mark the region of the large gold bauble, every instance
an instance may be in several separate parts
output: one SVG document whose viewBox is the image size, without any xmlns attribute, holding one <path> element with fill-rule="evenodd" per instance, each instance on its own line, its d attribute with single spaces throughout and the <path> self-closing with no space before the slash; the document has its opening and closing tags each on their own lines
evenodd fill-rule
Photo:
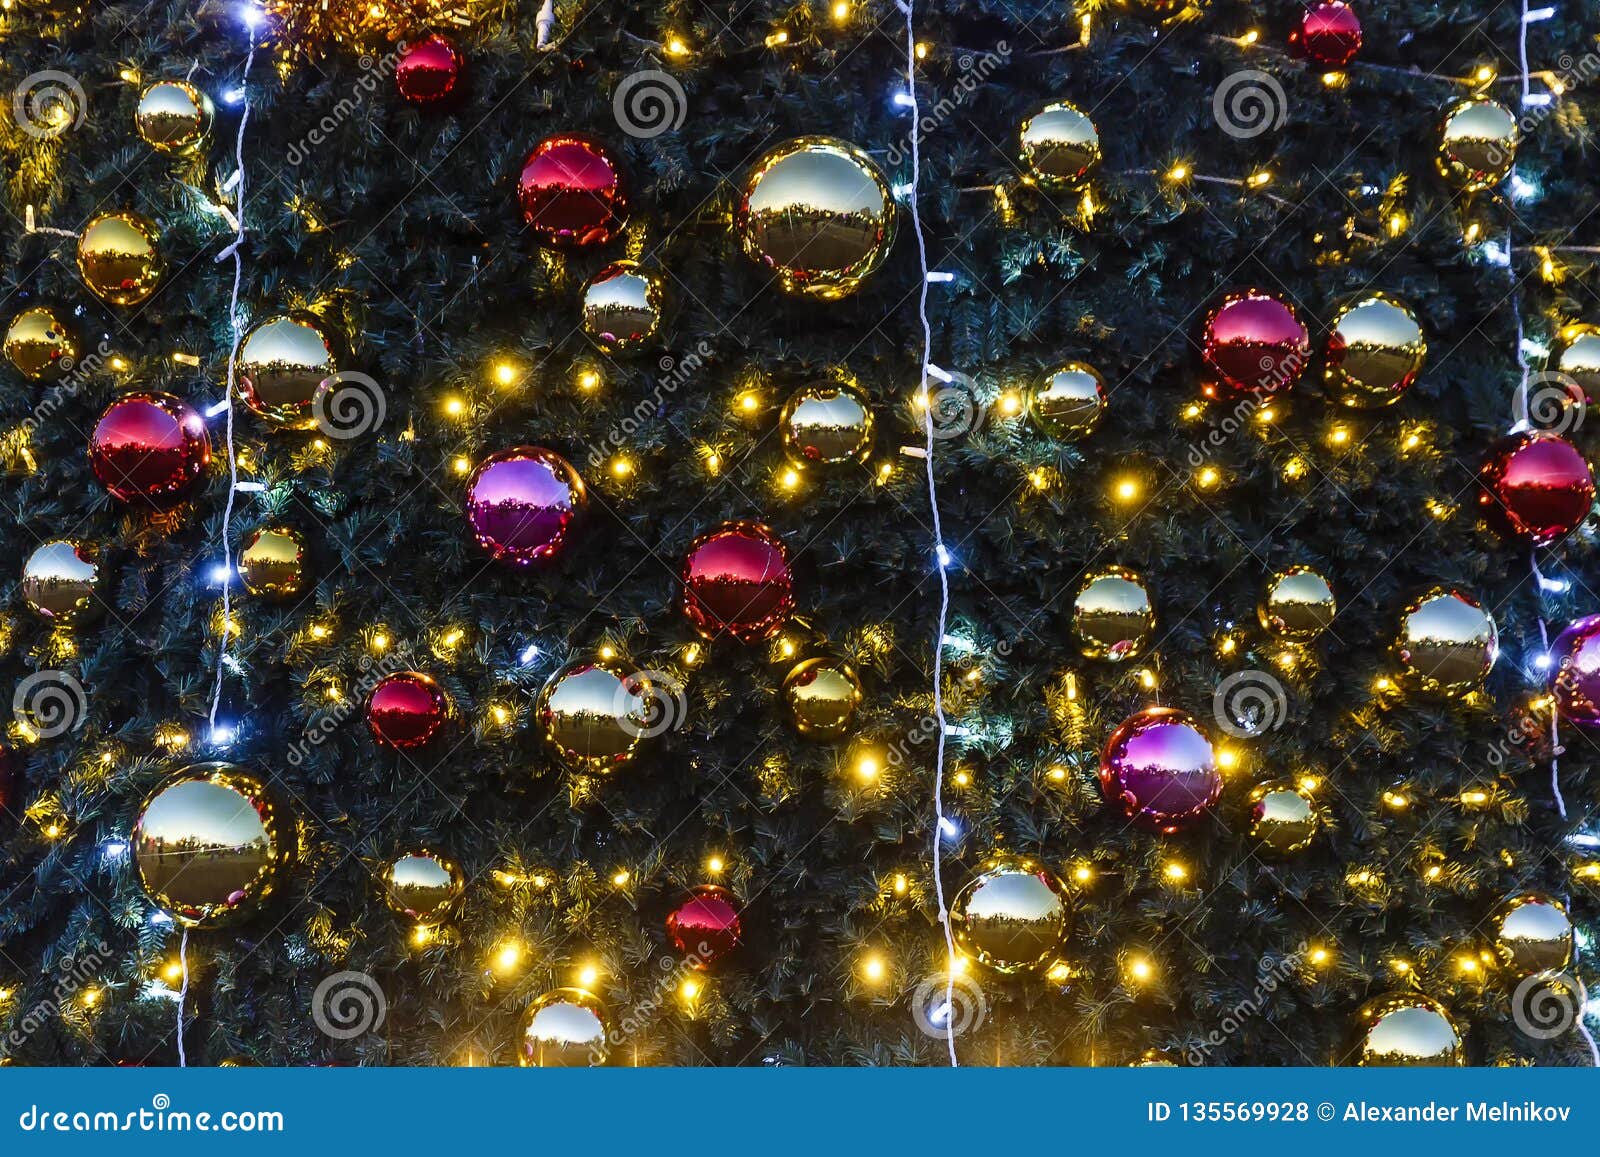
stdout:
<svg viewBox="0 0 1600 1157">
<path fill-rule="evenodd" d="M 1327 341 L 1324 380 L 1331 397 L 1349 408 L 1374 408 L 1393 404 L 1410 388 L 1425 363 L 1427 345 L 1419 323 L 1410 306 L 1388 294 L 1376 291 L 1343 305 L 1335 314 Z"/>
<path fill-rule="evenodd" d="M 1286 779 L 1263 782 L 1253 788 L 1248 799 L 1250 810 L 1250 834 L 1272 853 L 1289 854 L 1301 851 L 1310 845 L 1321 826 L 1321 817 L 1315 803 L 1295 781 Z"/>
<path fill-rule="evenodd" d="M 159 233 L 153 222 L 134 212 L 112 212 L 97 216 L 84 227 L 78 238 L 77 267 L 85 283 L 94 294 L 109 304 L 127 306 L 140 304 L 153 294 L 165 270 L 165 261 L 159 250 Z"/>
<path fill-rule="evenodd" d="M 140 137 L 153 148 L 163 153 L 180 154 L 196 151 L 204 142 L 210 131 L 214 115 L 214 108 L 209 97 L 190 83 L 179 80 L 163 80 L 150 83 L 141 92 L 135 113 L 135 126 Z"/>
<path fill-rule="evenodd" d="M 1030 860 L 1003 855 L 990 861 L 957 895 L 950 909 L 950 923 L 958 949 L 978 962 L 1001 973 L 1013 973 L 1049 963 L 1068 933 L 1069 913 L 1065 889 L 1052 873 Z"/>
<path fill-rule="evenodd" d="M 1464 1048 L 1460 1032 L 1446 1009 L 1439 1002 L 1418 993 L 1406 992 L 1383 995 L 1367 1002 L 1357 1013 L 1358 1042 L 1356 1064 L 1369 1067 L 1462 1067 L 1465 1063 Z"/>
<path fill-rule="evenodd" d="M 662 320 L 665 292 L 659 276 L 644 269 L 638 262 L 626 260 L 613 263 L 602 269 L 584 286 L 581 297 L 581 320 L 586 335 L 604 350 L 615 353 L 630 351 L 644 345 L 659 332 Z"/>
<path fill-rule="evenodd" d="M 1514 164 L 1520 135 L 1516 119 L 1510 109 L 1496 101 L 1481 96 L 1461 100 L 1451 106 L 1444 115 L 1436 158 L 1439 171 L 1452 186 L 1464 191 L 1475 192 L 1490 189 L 1505 179 Z"/>
<path fill-rule="evenodd" d="M 799 734 L 807 738 L 822 741 L 834 741 L 846 735 L 862 700 L 862 689 L 857 675 L 847 663 L 829 658 L 816 657 L 802 661 L 789 672 L 783 683 L 782 696 L 792 722 Z"/>
<path fill-rule="evenodd" d="M 874 428 L 874 418 L 864 398 L 852 388 L 824 380 L 801 387 L 787 400 L 779 421 L 785 450 L 797 464 L 833 465 L 862 460 L 870 453 Z"/>
<path fill-rule="evenodd" d="M 868 155 L 853 144 L 832 137 L 806 136 L 784 143 L 760 158 L 746 179 L 733 224 L 746 255 L 775 270 L 785 291 L 834 300 L 852 293 L 884 262 L 894 239 L 897 209 L 885 177 Z"/>
<path fill-rule="evenodd" d="M 1048 105 L 1022 123 L 1020 137 L 1020 162 L 1026 179 L 1047 191 L 1068 191 L 1080 188 L 1102 159 L 1099 133 L 1091 119 L 1074 104 L 1064 101 Z"/>
<path fill-rule="evenodd" d="M 1443 586 L 1433 588 L 1405 609 L 1396 651 L 1404 670 L 1426 690 L 1456 694 L 1469 692 L 1479 688 L 1498 657 L 1498 632 L 1493 618 L 1475 599 Z"/>
<path fill-rule="evenodd" d="M 1314 639 L 1330 626 L 1337 612 L 1337 603 L 1330 585 L 1324 577 L 1309 566 L 1294 565 L 1274 574 L 1268 583 L 1258 610 L 1258 617 L 1264 629 L 1285 638 L 1302 642 Z"/>
<path fill-rule="evenodd" d="M 35 306 L 18 313 L 8 327 L 4 341 L 4 354 L 14 367 L 26 377 L 36 381 L 53 380 L 70 371 L 78 356 L 78 342 L 71 331 L 51 307 Z"/>
<path fill-rule="evenodd" d="M 306 550 L 303 536 L 297 529 L 287 526 L 269 526 L 255 531 L 246 539 L 239 556 L 238 569 L 244 586 L 250 594 L 265 598 L 286 598 L 302 592 L 306 586 L 305 562 Z"/>
<path fill-rule="evenodd" d="M 1490 919 L 1489 930 L 1495 951 L 1502 964 L 1514 973 L 1524 976 L 1540 972 L 1563 972 L 1572 965 L 1574 953 L 1574 929 L 1568 912 L 1560 901 L 1543 893 L 1529 892 L 1510 897 L 1497 906 Z"/>
<path fill-rule="evenodd" d="M 386 900 L 397 911 L 417 921 L 427 923 L 442 919 L 464 891 L 464 880 L 460 869 L 452 862 L 429 851 L 424 850 L 400 855 L 385 867 L 382 877 Z"/>
<path fill-rule="evenodd" d="M 102 576 L 94 548 L 68 540 L 56 540 L 42 544 L 33 551 L 24 564 L 21 581 L 21 592 L 30 609 L 56 626 L 69 627 L 92 617 L 99 611 L 97 595 Z"/>
<path fill-rule="evenodd" d="M 605 1009 L 597 997 L 583 989 L 568 987 L 552 990 L 536 999 L 524 1015 L 518 1062 L 523 1067 L 580 1067 L 604 1065 L 609 1049 L 609 1031 Z"/>
<path fill-rule="evenodd" d="M 1090 572 L 1073 601 L 1072 626 L 1082 653 L 1088 658 L 1118 662 L 1136 657 L 1148 644 L 1157 624 L 1154 607 L 1144 580 L 1138 573 L 1118 565 Z"/>
<path fill-rule="evenodd" d="M 551 676 L 538 700 L 538 716 L 546 744 L 562 763 L 575 772 L 608 773 L 631 761 L 647 733 L 654 733 L 655 709 L 663 707 L 662 694 L 671 695 L 670 689 L 655 686 L 638 673 L 629 673 L 614 663 L 602 662 L 572 662 Z"/>
<path fill-rule="evenodd" d="M 1600 326 L 1588 323 L 1572 323 L 1562 327 L 1558 332 L 1548 363 L 1549 368 L 1574 380 L 1582 390 L 1583 398 L 1574 401 L 1586 400 L 1590 403 L 1600 403 Z"/>
<path fill-rule="evenodd" d="M 1071 442 L 1086 435 L 1097 425 L 1106 405 L 1106 392 L 1103 378 L 1097 370 L 1083 362 L 1069 362 L 1049 374 L 1030 391 L 1028 401 L 1030 414 L 1037 425 L 1050 436 Z"/>
<path fill-rule="evenodd" d="M 194 764 L 178 772 L 144 802 L 131 837 L 132 854 L 141 883 L 152 902 L 181 924 L 188 927 L 215 926 L 243 916 L 272 895 L 296 855 L 296 837 L 291 819 L 270 797 L 261 781 L 236 765 L 220 762 Z"/>
<path fill-rule="evenodd" d="M 326 334 L 312 318 L 296 315 L 276 315 L 252 327 L 240 347 L 237 370 L 240 392 L 250 409 L 273 426 L 288 429 L 310 430 L 318 425 L 313 402 L 325 382 L 336 373 L 336 362 Z"/>
</svg>

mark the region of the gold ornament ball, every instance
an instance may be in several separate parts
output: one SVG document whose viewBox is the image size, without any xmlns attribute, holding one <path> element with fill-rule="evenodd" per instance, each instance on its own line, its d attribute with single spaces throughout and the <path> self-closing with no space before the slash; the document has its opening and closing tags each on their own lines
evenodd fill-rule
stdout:
<svg viewBox="0 0 1600 1157">
<path fill-rule="evenodd" d="M 1141 575 L 1125 567 L 1111 566 L 1091 573 L 1080 588 L 1073 601 L 1072 626 L 1080 648 L 1086 658 L 1118 662 L 1134 658 L 1145 649 L 1155 629 L 1156 617 L 1149 591 Z"/>
<path fill-rule="evenodd" d="M 1491 917 L 1489 927 L 1494 949 L 1502 964 L 1515 974 L 1525 976 L 1540 972 L 1561 972 L 1572 966 L 1574 951 L 1574 929 L 1566 908 L 1558 899 L 1541 893 L 1529 892 L 1510 897 L 1498 905 Z"/>
<path fill-rule="evenodd" d="M 681 717 L 681 700 L 674 698 L 674 689 L 609 662 L 572 662 L 553 675 L 540 693 L 538 715 L 546 744 L 562 763 L 574 772 L 602 774 L 613 771 L 634 759 L 643 739 L 667 729 Z"/>
<path fill-rule="evenodd" d="M 664 290 L 660 276 L 643 269 L 638 262 L 625 260 L 606 266 L 585 284 L 581 297 L 581 317 L 585 334 L 606 352 L 618 353 L 630 351 L 644 345 L 658 333 L 662 322 Z"/>
<path fill-rule="evenodd" d="M 1462 1067 L 1465 1063 L 1464 1048 L 1460 1032 L 1445 1007 L 1438 1002 L 1419 993 L 1406 992 L 1383 995 L 1367 1002 L 1357 1013 L 1358 1042 L 1356 1064 L 1366 1067 Z"/>
<path fill-rule="evenodd" d="M 832 137 L 806 136 L 784 143 L 760 158 L 747 177 L 734 218 L 734 228 L 748 257 L 775 270 L 784 290 L 823 299 L 837 299 L 853 293 L 886 259 L 895 235 L 897 208 L 885 177 L 869 156 L 855 145 Z"/>
<path fill-rule="evenodd" d="M 1101 147 L 1098 131 L 1091 119 L 1074 104 L 1064 101 L 1050 104 L 1023 122 L 1020 135 L 1020 161 L 1026 180 L 1048 191 L 1073 191 L 1082 186 L 1101 161 Z"/>
<path fill-rule="evenodd" d="M 320 326 L 311 318 L 297 315 L 276 315 L 251 328 L 240 348 L 237 368 L 241 394 L 251 410 L 275 428 L 307 430 L 317 427 L 317 418 L 313 403 L 319 391 L 337 369 L 330 343 Z"/>
<path fill-rule="evenodd" d="M 1559 329 L 1548 364 L 1550 368 L 1573 379 L 1582 390 L 1582 397 L 1571 400 L 1580 405 L 1584 400 L 1600 403 L 1600 326 L 1587 323 L 1571 323 Z"/>
<path fill-rule="evenodd" d="M 139 305 L 152 295 L 165 271 L 165 261 L 159 250 L 159 232 L 151 221 L 134 212 L 112 212 L 97 216 L 88 223 L 79 235 L 76 260 L 80 274 L 90 290 L 105 302 L 119 306 Z"/>
<path fill-rule="evenodd" d="M 1142 1052 L 1136 1060 L 1130 1063 L 1128 1067 L 1181 1067 L 1179 1062 L 1169 1053 L 1163 1050 L 1154 1048 L 1148 1048 Z"/>
<path fill-rule="evenodd" d="M 22 597 L 36 614 L 58 626 L 72 626 L 93 616 L 100 609 L 96 598 L 102 576 L 94 547 L 67 540 L 56 540 L 42 544 L 33 551 L 24 564 L 21 582 Z"/>
<path fill-rule="evenodd" d="M 251 595 L 266 598 L 285 598 L 300 593 L 306 586 L 305 562 L 306 550 L 303 536 L 297 529 L 286 526 L 269 526 L 255 531 L 247 538 L 239 555 L 238 568 L 244 586 Z"/>
<path fill-rule="evenodd" d="M 1444 114 L 1436 160 L 1439 171 L 1451 185 L 1463 191 L 1476 192 L 1491 189 L 1505 179 L 1514 164 L 1520 135 L 1516 119 L 1506 106 L 1488 98 L 1472 97 L 1453 104 Z"/>
<path fill-rule="evenodd" d="M 547 992 L 532 1003 L 524 1016 L 518 1063 L 523 1067 L 580 1067 L 604 1065 L 609 1049 L 609 1030 L 605 1009 L 598 998 L 585 990 L 567 986 Z"/>
<path fill-rule="evenodd" d="M 292 820 L 269 796 L 263 782 L 236 765 L 220 762 L 194 764 L 178 772 L 144 802 L 131 837 L 132 854 L 141 883 L 153 903 L 185 927 L 215 927 L 245 915 L 273 894 L 294 858 L 296 837 Z"/>
<path fill-rule="evenodd" d="M 57 379 L 70 370 L 76 362 L 79 350 L 77 342 L 71 331 L 51 307 L 37 306 L 26 309 L 15 316 L 8 327 L 4 341 L 4 355 L 18 371 L 31 380 L 40 381 Z"/>
<path fill-rule="evenodd" d="M 802 661 L 789 672 L 783 683 L 782 696 L 792 722 L 799 734 L 807 738 L 822 741 L 834 741 L 846 735 L 862 700 L 862 689 L 857 675 L 847 663 L 833 659 L 817 657 Z"/>
<path fill-rule="evenodd" d="M 1403 669 L 1426 690 L 1460 695 L 1479 688 L 1498 657 L 1498 632 L 1492 616 L 1474 599 L 1450 588 L 1435 587 L 1405 609 L 1397 651 Z"/>
<path fill-rule="evenodd" d="M 1300 852 L 1309 846 L 1321 826 L 1321 817 L 1315 803 L 1295 781 L 1283 779 L 1264 782 L 1253 788 L 1248 799 L 1250 810 L 1250 834 L 1272 852 L 1282 854 Z"/>
<path fill-rule="evenodd" d="M 135 112 L 135 126 L 140 137 L 153 148 L 163 153 L 180 154 L 193 152 L 203 144 L 209 134 L 214 116 L 214 108 L 209 97 L 190 83 L 179 80 L 163 80 L 150 83 L 141 92 Z"/>
<path fill-rule="evenodd" d="M 386 866 L 382 876 L 386 900 L 397 911 L 419 922 L 430 922 L 442 919 L 464 891 L 464 878 L 459 868 L 452 862 L 429 851 L 423 850 L 400 855 Z"/>
<path fill-rule="evenodd" d="M 1036 424 L 1049 436 L 1068 441 L 1076 440 L 1088 434 L 1098 422 L 1106 406 L 1106 392 L 1103 378 L 1097 370 L 1083 362 L 1070 362 L 1049 374 L 1030 391 L 1029 398 L 1029 411 Z"/>
<path fill-rule="evenodd" d="M 1350 408 L 1375 408 L 1393 404 L 1409 389 L 1424 366 L 1427 346 L 1419 323 L 1411 308 L 1394 296 L 1377 291 L 1345 304 L 1335 314 L 1327 341 L 1324 379 L 1333 399 Z"/>
<path fill-rule="evenodd" d="M 985 966 L 1007 974 L 1034 968 L 1051 961 L 1064 939 L 1070 922 L 1065 888 L 1053 874 L 1030 860 L 1003 855 L 994 859 L 958 893 L 951 907 L 950 921 L 958 949 Z"/>
<path fill-rule="evenodd" d="M 801 465 L 813 464 L 832 465 L 862 461 L 870 451 L 874 428 L 874 419 L 865 399 L 852 388 L 829 381 L 823 381 L 801 387 L 788 399 L 781 414 L 780 425 L 785 449 L 791 459 Z"/>
<path fill-rule="evenodd" d="M 1294 565 L 1276 574 L 1270 579 L 1258 610 L 1258 617 L 1264 629 L 1287 639 L 1304 642 L 1314 639 L 1330 626 L 1337 612 L 1337 603 L 1330 585 L 1320 573 L 1308 566 Z"/>
</svg>

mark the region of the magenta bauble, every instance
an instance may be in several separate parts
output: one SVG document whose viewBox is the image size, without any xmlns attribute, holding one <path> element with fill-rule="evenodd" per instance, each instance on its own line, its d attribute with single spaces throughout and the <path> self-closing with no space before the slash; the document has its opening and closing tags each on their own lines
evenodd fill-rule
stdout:
<svg viewBox="0 0 1600 1157">
<path fill-rule="evenodd" d="M 572 466 L 558 454 L 539 447 L 523 446 L 493 454 L 478 465 L 467 483 L 466 516 L 477 542 L 496 560 L 516 567 L 555 560 L 567 545 L 572 527 L 587 504 L 585 485 Z"/>
<path fill-rule="evenodd" d="M 1223 784 L 1212 743 L 1189 714 L 1173 708 L 1153 707 L 1139 711 L 1122 723 L 1110 736 L 1101 755 L 1100 776 L 1104 797 L 1138 824 L 1166 833 L 1181 831 L 1201 821 L 1220 796 Z"/>
</svg>

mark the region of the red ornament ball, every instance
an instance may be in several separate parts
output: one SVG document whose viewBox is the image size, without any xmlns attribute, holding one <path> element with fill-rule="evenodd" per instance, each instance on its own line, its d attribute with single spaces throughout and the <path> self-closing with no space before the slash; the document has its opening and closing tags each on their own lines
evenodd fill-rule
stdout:
<svg viewBox="0 0 1600 1157">
<path fill-rule="evenodd" d="M 1587 728 L 1600 727 L 1600 615 L 1591 615 L 1573 622 L 1556 637 L 1550 650 L 1551 672 L 1549 683 L 1557 710 L 1565 720 Z"/>
<path fill-rule="evenodd" d="M 571 527 L 587 505 L 586 487 L 575 470 L 562 456 L 540 447 L 522 446 L 491 455 L 479 464 L 468 481 L 465 513 L 478 543 L 498 561 L 519 567 L 552 560 L 564 550 Z"/>
<path fill-rule="evenodd" d="M 578 134 L 562 134 L 542 140 L 527 157 L 518 182 L 518 194 L 523 216 L 543 245 L 577 247 L 604 244 L 614 238 L 626 222 L 626 201 L 618 165 L 606 147 L 597 140 Z"/>
<path fill-rule="evenodd" d="M 201 416 L 183 401 L 166 393 L 140 392 L 122 396 L 104 411 L 89 440 L 90 465 L 97 479 L 121 502 L 165 509 L 185 499 L 210 462 L 210 442 Z"/>
<path fill-rule="evenodd" d="M 401 53 L 396 65 L 395 78 L 399 94 L 412 104 L 425 105 L 435 103 L 450 95 L 458 87 L 464 66 L 463 56 L 451 41 L 439 34 L 431 34 L 420 41 L 407 45 Z"/>
<path fill-rule="evenodd" d="M 1141 825 L 1169 834 L 1186 829 L 1200 821 L 1220 797 L 1223 782 L 1210 739 L 1188 713 L 1172 708 L 1153 707 L 1140 710 L 1121 724 L 1110 736 L 1101 755 L 1100 776 L 1104 797 L 1121 807 L 1126 815 Z"/>
<path fill-rule="evenodd" d="M 693 540 L 682 569 L 684 612 L 697 631 L 709 641 L 725 633 L 745 643 L 757 642 L 775 635 L 794 610 L 793 584 L 788 550 L 772 530 L 755 522 L 729 522 Z"/>
<path fill-rule="evenodd" d="M 1502 536 L 1545 547 L 1563 538 L 1582 523 L 1594 501 L 1597 491 L 1591 467 L 1576 447 L 1559 434 L 1547 431 L 1528 431 L 1501 439 L 1491 450 L 1479 473 L 1479 508 L 1486 522 Z"/>
<path fill-rule="evenodd" d="M 417 748 L 429 742 L 443 729 L 449 718 L 451 703 L 443 690 L 430 676 L 407 670 L 387 676 L 376 685 L 367 703 L 367 722 L 374 739 L 381 745 L 400 750 Z"/>
<path fill-rule="evenodd" d="M 1362 45 L 1363 40 L 1361 24 L 1354 10 L 1342 0 L 1323 0 L 1304 11 L 1299 28 L 1291 33 L 1288 40 L 1291 53 L 1303 58 L 1316 67 L 1331 71 L 1343 69 L 1354 59 Z"/>
<path fill-rule="evenodd" d="M 1292 305 L 1278 297 L 1260 290 L 1252 289 L 1228 293 L 1206 316 L 1201 335 L 1203 363 L 1209 379 L 1202 388 L 1206 396 L 1214 399 L 1227 393 L 1269 395 L 1288 390 L 1300 379 L 1309 362 L 1311 351 L 1309 331 Z"/>
<path fill-rule="evenodd" d="M 742 926 L 737 899 L 729 890 L 715 885 L 701 885 L 694 888 L 689 895 L 667 918 L 666 929 L 676 949 L 685 955 L 690 967 L 705 971 L 733 952 L 741 942 Z"/>
</svg>

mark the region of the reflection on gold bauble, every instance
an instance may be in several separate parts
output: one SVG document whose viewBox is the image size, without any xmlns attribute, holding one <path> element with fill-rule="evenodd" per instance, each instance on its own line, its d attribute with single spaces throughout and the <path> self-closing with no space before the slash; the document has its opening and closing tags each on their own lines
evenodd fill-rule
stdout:
<svg viewBox="0 0 1600 1157">
<path fill-rule="evenodd" d="M 141 138 L 156 150 L 166 153 L 186 153 L 199 149 L 209 133 L 214 115 L 213 105 L 207 95 L 186 81 L 164 80 L 150 83 L 142 91 L 135 111 L 135 126 Z"/>
<path fill-rule="evenodd" d="M 879 168 L 864 151 L 835 137 L 807 136 L 777 146 L 758 161 L 746 179 L 733 223 L 747 256 L 774 269 L 784 290 L 830 300 L 849 295 L 883 262 L 893 242 L 897 210 L 888 185 Z"/>
<path fill-rule="evenodd" d="M 606 1013 L 599 999 L 585 990 L 570 987 L 555 989 L 541 996 L 530 1005 L 524 1016 L 518 1063 L 523 1067 L 584 1067 L 604 1064 L 609 1048 Z"/>
<path fill-rule="evenodd" d="M 247 538 L 240 553 L 238 567 L 243 584 L 249 593 L 258 597 L 283 598 L 300 593 L 306 587 L 304 538 L 297 529 L 287 526 L 269 526 L 255 531 Z"/>
<path fill-rule="evenodd" d="M 1465 1064 L 1464 1049 L 1460 1033 L 1446 1009 L 1439 1002 L 1418 993 L 1405 992 L 1383 995 L 1367 1002 L 1357 1013 L 1358 1042 L 1356 1064 L 1370 1067 L 1459 1067 Z"/>
<path fill-rule="evenodd" d="M 662 321 L 664 290 L 661 277 L 644 269 L 638 262 L 625 260 L 613 263 L 602 269 L 584 286 L 581 297 L 581 317 L 585 334 L 607 352 L 623 352 L 642 346 L 658 333 Z"/>
<path fill-rule="evenodd" d="M 1020 137 L 1020 160 L 1025 179 L 1048 191 L 1067 191 L 1079 188 L 1101 160 L 1100 137 L 1092 120 L 1072 103 L 1063 101 L 1049 105 L 1023 122 Z"/>
<path fill-rule="evenodd" d="M 1571 323 L 1559 329 L 1548 363 L 1550 368 L 1573 379 L 1582 390 L 1584 399 L 1592 403 L 1600 403 L 1600 326 L 1587 323 Z"/>
<path fill-rule="evenodd" d="M 452 862 L 426 850 L 402 854 L 385 867 L 382 877 L 386 899 L 394 909 L 420 922 L 432 922 L 443 918 L 452 904 L 459 899 L 464 889 L 464 880 L 460 869 Z"/>
<path fill-rule="evenodd" d="M 1509 173 L 1514 163 L 1520 135 L 1516 119 L 1510 110 L 1498 102 L 1484 97 L 1462 99 L 1451 106 L 1444 115 L 1436 158 L 1438 169 L 1450 184 L 1463 191 L 1483 191 L 1498 185 Z"/>
<path fill-rule="evenodd" d="M 1476 600 L 1460 592 L 1436 586 L 1405 609 L 1396 651 L 1403 667 L 1425 690 L 1463 694 L 1479 688 L 1498 657 L 1498 634 L 1493 618 Z"/>
<path fill-rule="evenodd" d="M 1298 852 L 1309 846 L 1320 827 L 1321 818 L 1314 801 L 1294 780 L 1281 779 L 1264 782 L 1254 787 L 1249 795 L 1250 819 L 1250 834 L 1272 852 L 1283 854 Z"/>
<path fill-rule="evenodd" d="M 217 1067 L 222 1068 L 247 1067 L 260 1067 L 258 1062 L 248 1057 L 241 1055 L 234 1055 L 222 1059 L 217 1062 Z"/>
<path fill-rule="evenodd" d="M 313 403 L 320 388 L 336 371 L 335 361 L 327 336 L 314 320 L 306 316 L 276 315 L 256 325 L 249 331 L 240 348 L 237 369 L 241 395 L 251 410 L 271 424 L 280 428 L 308 430 L 318 425 Z"/>
<path fill-rule="evenodd" d="M 29 379 L 38 381 L 57 378 L 71 369 L 78 357 L 78 344 L 72 333 L 53 309 L 36 305 L 17 314 L 8 327 L 4 341 L 4 354 L 17 370 Z"/>
<path fill-rule="evenodd" d="M 796 730 L 807 738 L 824 741 L 836 740 L 845 736 L 863 697 L 858 677 L 849 665 L 841 661 L 819 657 L 805 660 L 795 666 L 785 678 L 782 690 L 783 699 Z"/>
<path fill-rule="evenodd" d="M 1154 1048 L 1150 1048 L 1143 1051 L 1137 1059 L 1130 1063 L 1129 1067 L 1180 1067 L 1179 1061 L 1166 1051 Z"/>
<path fill-rule="evenodd" d="M 1106 404 L 1106 392 L 1103 378 L 1093 367 L 1081 362 L 1070 362 L 1050 373 L 1032 389 L 1029 395 L 1029 411 L 1037 425 L 1050 436 L 1067 441 L 1075 440 L 1089 433 L 1098 422 Z"/>
<path fill-rule="evenodd" d="M 1285 638 L 1300 641 L 1308 641 L 1315 638 L 1328 628 L 1336 614 L 1337 607 L 1335 597 L 1326 579 L 1308 565 L 1294 565 L 1274 574 L 1268 583 L 1258 610 L 1258 618 L 1265 629 Z"/>
<path fill-rule="evenodd" d="M 1425 363 L 1426 343 L 1419 323 L 1411 308 L 1394 296 L 1377 291 L 1345 304 L 1335 314 L 1327 341 L 1324 377 L 1330 396 L 1349 408 L 1373 408 L 1393 404 L 1412 385 Z"/>
<path fill-rule="evenodd" d="M 1135 657 L 1144 649 L 1154 631 L 1156 622 L 1154 608 L 1143 578 L 1131 569 L 1114 566 L 1091 572 L 1074 598 L 1072 625 L 1084 657 L 1117 662 Z"/>
<path fill-rule="evenodd" d="M 1002 973 L 1011 973 L 1048 963 L 1066 936 L 1069 918 L 1066 894 L 1059 880 L 1040 865 L 1019 857 L 999 856 L 987 863 L 979 874 L 961 890 L 951 906 L 950 922 L 958 948 L 965 954 Z"/>
<path fill-rule="evenodd" d="M 801 387 L 788 400 L 782 412 L 780 423 L 785 450 L 797 464 L 819 464 L 830 465 L 863 460 L 870 451 L 874 427 L 873 415 L 864 398 L 852 388 L 824 380 Z"/>
<path fill-rule="evenodd" d="M 656 733 L 656 707 L 671 715 L 676 711 L 672 688 L 657 685 L 610 662 L 573 662 L 555 673 L 543 688 L 538 701 L 538 718 L 548 747 L 569 769 L 579 772 L 608 773 L 632 760 L 643 738 Z"/>
<path fill-rule="evenodd" d="M 235 764 L 212 762 L 192 765 L 178 772 L 144 802 L 131 837 L 132 855 L 143 887 L 153 903 L 179 923 L 189 927 L 215 926 L 245 914 L 273 894 L 295 855 L 295 834 L 291 818 L 269 797 L 262 782 Z"/>
<path fill-rule="evenodd" d="M 1569 968 L 1573 962 L 1574 932 L 1572 922 L 1563 904 L 1553 897 L 1541 893 L 1529 892 L 1513 896 L 1499 904 L 1490 918 L 1489 930 L 1495 952 L 1503 964 L 1518 976 L 1547 971 L 1560 972 Z"/>
<path fill-rule="evenodd" d="M 101 578 L 95 547 L 66 540 L 56 540 L 42 544 L 33 551 L 24 564 L 21 581 L 21 594 L 31 609 L 43 618 L 58 626 L 71 626 L 93 616 L 99 609 L 96 597 Z"/>
<path fill-rule="evenodd" d="M 78 238 L 77 263 L 80 274 L 88 287 L 96 296 L 113 305 L 126 306 L 139 304 L 151 296 L 165 271 L 165 261 L 159 251 L 159 234 L 155 225 L 141 215 L 131 212 L 115 212 L 98 215 L 84 227 Z"/>
</svg>

